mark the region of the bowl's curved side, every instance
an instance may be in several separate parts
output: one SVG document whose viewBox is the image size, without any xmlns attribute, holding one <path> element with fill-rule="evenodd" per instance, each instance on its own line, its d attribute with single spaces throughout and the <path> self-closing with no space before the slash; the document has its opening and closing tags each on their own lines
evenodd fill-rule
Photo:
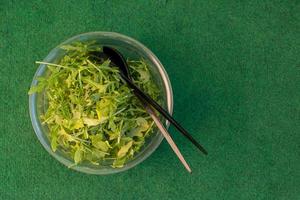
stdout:
<svg viewBox="0 0 300 200">
<path fill-rule="evenodd" d="M 52 50 L 49 54 L 44 60 L 44 62 L 52 62 L 61 51 L 59 47 L 64 44 L 68 44 L 75 41 L 82 41 L 86 40 L 90 38 L 95 38 L 99 37 L 104 38 L 109 38 L 113 40 L 119 40 L 142 51 L 158 70 L 162 80 L 165 91 L 167 108 L 171 115 L 173 111 L 173 94 L 171 84 L 168 76 L 166 71 L 163 66 L 159 60 L 149 49 L 139 42 L 127 36 L 118 33 L 112 32 L 91 32 L 89 33 L 84 33 L 73 37 L 69 39 L 62 43 Z M 102 175 L 116 173 L 124 171 L 129 169 L 135 166 L 143 161 L 151 155 L 157 148 L 163 139 L 162 134 L 158 134 L 158 136 L 154 138 L 150 145 L 141 152 L 131 161 L 121 168 L 108 168 L 106 167 L 95 169 L 79 165 L 71 168 L 73 169 L 82 172 L 93 174 L 97 174 Z M 38 97 L 36 93 L 29 95 L 29 108 L 32 125 L 37 136 L 39 140 L 45 149 L 54 157 L 63 164 L 70 167 L 73 163 L 72 161 L 52 151 L 48 142 L 47 144 L 48 139 L 44 133 L 42 125 L 38 117 Z M 44 75 L 47 69 L 46 65 L 41 64 L 35 74 L 31 86 L 35 86 L 37 83 L 36 77 Z M 169 125 L 169 122 L 166 123 L 167 129 Z"/>
</svg>

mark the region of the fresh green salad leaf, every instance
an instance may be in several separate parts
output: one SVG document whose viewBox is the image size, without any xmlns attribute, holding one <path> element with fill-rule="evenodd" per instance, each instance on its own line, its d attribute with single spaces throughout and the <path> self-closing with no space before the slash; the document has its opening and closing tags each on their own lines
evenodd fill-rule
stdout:
<svg viewBox="0 0 300 200">
<path fill-rule="evenodd" d="M 101 165 L 105 161 L 110 161 L 112 167 L 123 167 L 128 160 L 132 159 L 145 143 L 146 137 L 150 135 L 154 132 L 154 125 L 153 121 L 146 112 L 140 102 L 133 94 L 129 87 L 121 80 L 118 68 L 110 66 L 110 60 L 99 58 L 96 59 L 88 53 L 92 51 L 103 51 L 100 47 L 94 43 L 75 43 L 71 45 L 65 45 L 61 47 L 66 53 L 64 57 L 57 63 L 36 62 L 39 64 L 45 64 L 51 73 L 48 77 L 38 77 L 38 84 L 30 89 L 28 93 L 32 94 L 36 92 L 44 92 L 48 103 L 46 111 L 41 117 L 42 122 L 49 128 L 49 140 L 53 151 L 61 150 L 73 159 L 75 165 L 84 162 L 89 162 L 95 165 Z M 160 93 L 152 78 L 147 64 L 142 60 L 128 62 L 133 80 L 142 90 L 146 92 L 155 100 L 159 100 Z"/>
</svg>

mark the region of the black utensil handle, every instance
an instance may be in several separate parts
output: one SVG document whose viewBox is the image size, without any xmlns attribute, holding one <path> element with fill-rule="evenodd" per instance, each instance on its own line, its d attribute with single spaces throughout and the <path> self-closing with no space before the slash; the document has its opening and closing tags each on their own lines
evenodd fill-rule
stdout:
<svg viewBox="0 0 300 200">
<path fill-rule="evenodd" d="M 160 113 L 172 124 L 187 138 L 202 152 L 206 155 L 208 154 L 208 152 L 187 132 L 170 114 L 155 101 L 148 95 L 142 91 L 127 77 L 122 73 L 120 73 L 121 77 L 126 81 L 129 86 L 133 89 L 145 100 L 151 105 Z"/>
</svg>

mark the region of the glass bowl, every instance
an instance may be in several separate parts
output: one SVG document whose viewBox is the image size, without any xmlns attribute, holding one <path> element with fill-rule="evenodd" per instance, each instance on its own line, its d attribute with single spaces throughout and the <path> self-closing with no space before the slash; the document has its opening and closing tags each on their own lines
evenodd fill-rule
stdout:
<svg viewBox="0 0 300 200">
<path fill-rule="evenodd" d="M 138 59 L 143 58 L 148 63 L 152 77 L 153 76 L 154 80 L 162 92 L 162 106 L 172 114 L 173 110 L 173 97 L 171 85 L 167 74 L 163 66 L 158 59 L 149 49 L 139 42 L 129 37 L 113 32 L 91 32 L 78 35 L 71 38 L 62 43 L 52 50 L 49 54 L 42 62 L 58 63 L 62 57 L 67 53 L 59 47 L 71 43 L 78 41 L 85 43 L 85 42 L 94 41 L 99 44 L 113 47 L 117 49 L 123 54 L 125 58 L 134 59 Z M 86 163 L 82 163 L 72 167 L 74 161 L 58 149 L 56 152 L 53 152 L 48 137 L 48 130 L 46 125 L 42 124 L 39 116 L 45 112 L 47 107 L 43 92 L 41 93 L 35 93 L 29 96 L 29 106 L 31 121 L 36 135 L 43 146 L 51 155 L 66 166 L 72 166 L 71 168 L 78 171 L 86 173 L 103 175 L 115 173 L 127 170 L 137 165 L 150 156 L 159 145 L 163 139 L 162 134 L 158 131 L 146 140 L 145 144 L 139 152 L 135 154 L 134 158 L 129 161 L 121 168 L 113 168 L 109 165 L 103 165 L 99 166 Z M 35 78 L 42 76 L 46 77 L 49 73 L 46 65 L 41 64 L 35 74 L 31 86 L 35 86 L 38 82 Z M 169 124 L 164 120 L 168 128 Z"/>
</svg>

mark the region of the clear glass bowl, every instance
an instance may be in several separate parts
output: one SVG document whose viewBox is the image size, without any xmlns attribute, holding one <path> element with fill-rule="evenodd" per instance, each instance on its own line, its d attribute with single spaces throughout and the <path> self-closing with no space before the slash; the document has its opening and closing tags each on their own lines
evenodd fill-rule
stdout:
<svg viewBox="0 0 300 200">
<path fill-rule="evenodd" d="M 43 61 L 53 63 L 58 63 L 65 54 L 65 51 L 59 48 L 60 46 L 72 43 L 77 41 L 84 42 L 94 41 L 98 44 L 114 47 L 120 51 L 126 58 L 133 59 L 139 59 L 143 58 L 149 65 L 151 73 L 156 83 L 162 91 L 162 106 L 172 114 L 173 110 L 173 97 L 171 85 L 167 74 L 163 66 L 155 55 L 141 43 L 129 37 L 113 32 L 89 32 L 91 33 L 86 33 L 75 36 L 67 40 L 52 50 L 49 54 Z M 56 152 L 52 152 L 48 136 L 48 130 L 47 126 L 42 124 L 39 116 L 45 112 L 47 108 L 46 102 L 44 97 L 44 93 L 35 93 L 29 96 L 29 105 L 31 121 L 35 132 L 39 140 L 45 149 L 55 158 L 66 166 L 70 166 L 75 162 L 58 149 Z M 121 168 L 113 168 L 109 165 L 104 165 L 98 166 L 87 163 L 82 163 L 72 167 L 71 168 L 78 171 L 86 173 L 103 175 L 104 174 L 111 174 L 127 170 L 135 166 L 150 156 L 159 145 L 163 138 L 159 131 L 146 140 L 144 147 L 135 155 L 133 159 L 129 161 Z M 37 83 L 36 77 L 42 76 L 46 77 L 49 72 L 44 64 L 40 65 L 35 74 L 32 82 L 32 86 L 36 85 Z M 165 121 L 167 127 L 170 125 Z"/>
</svg>

